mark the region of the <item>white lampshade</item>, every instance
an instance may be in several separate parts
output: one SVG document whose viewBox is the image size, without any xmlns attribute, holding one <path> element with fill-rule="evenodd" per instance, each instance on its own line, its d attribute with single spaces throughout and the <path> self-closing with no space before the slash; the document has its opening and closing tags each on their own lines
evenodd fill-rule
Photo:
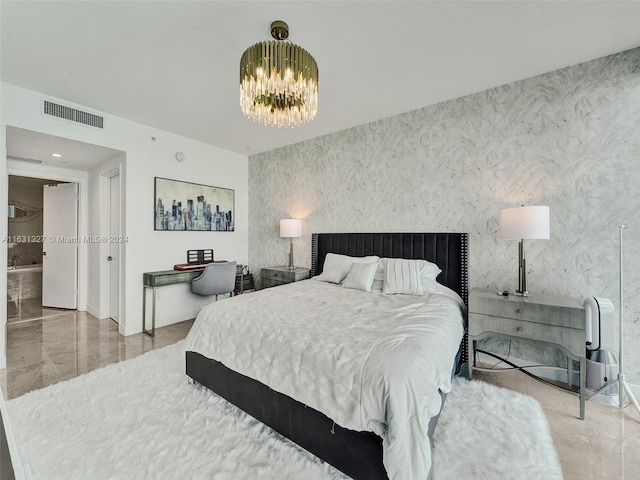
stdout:
<svg viewBox="0 0 640 480">
<path fill-rule="evenodd" d="M 550 239 L 549 206 L 522 206 L 521 207 L 505 208 L 500 211 L 500 230 L 502 239 L 511 239 L 515 240 L 528 239 Z"/>
<path fill-rule="evenodd" d="M 296 238 L 302 236 L 302 221 L 299 219 L 281 219 L 280 222 L 280 237 L 285 238 Z"/>
</svg>

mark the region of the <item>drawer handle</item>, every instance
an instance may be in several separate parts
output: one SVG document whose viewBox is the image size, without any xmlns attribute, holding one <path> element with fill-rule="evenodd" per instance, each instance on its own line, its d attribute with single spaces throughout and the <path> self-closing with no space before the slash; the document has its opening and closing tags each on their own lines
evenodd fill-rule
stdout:
<svg viewBox="0 0 640 480">
<path fill-rule="evenodd" d="M 518 326 L 517 328 L 516 326 L 516 331 L 519 332 L 520 332 L 524 329 L 523 328 L 522 326 Z"/>
<path fill-rule="evenodd" d="M 516 313 L 520 314 L 521 312 L 522 314 L 522 308 L 517 308 L 516 311 Z"/>
</svg>

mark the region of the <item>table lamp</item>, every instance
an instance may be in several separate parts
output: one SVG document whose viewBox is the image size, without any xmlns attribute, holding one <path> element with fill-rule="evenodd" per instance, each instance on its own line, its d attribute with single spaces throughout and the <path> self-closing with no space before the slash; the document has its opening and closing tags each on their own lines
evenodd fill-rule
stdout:
<svg viewBox="0 0 640 480">
<path fill-rule="evenodd" d="M 281 219 L 280 222 L 280 238 L 289 238 L 290 242 L 289 263 L 288 268 L 292 270 L 294 269 L 293 250 L 293 238 L 297 238 L 302 236 L 302 223 L 300 219 Z"/>
<path fill-rule="evenodd" d="M 500 210 L 500 230 L 502 239 L 506 239 L 519 240 L 519 256 L 518 260 L 519 278 L 519 288 L 516 293 L 523 296 L 528 296 L 526 272 L 526 264 L 524 244 L 525 239 L 550 239 L 549 206 L 520 206 L 522 207 L 507 208 Z"/>
</svg>

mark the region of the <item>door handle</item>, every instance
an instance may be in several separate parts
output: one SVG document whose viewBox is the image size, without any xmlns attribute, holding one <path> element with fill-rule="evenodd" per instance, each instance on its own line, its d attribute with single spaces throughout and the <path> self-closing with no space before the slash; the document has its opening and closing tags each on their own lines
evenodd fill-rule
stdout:
<svg viewBox="0 0 640 480">
<path fill-rule="evenodd" d="M 42 255 L 45 256 L 46 256 L 47 252 L 46 254 L 46 251 L 43 251 Z"/>
<path fill-rule="evenodd" d="M 108 256 L 107 259 L 107 261 L 112 261 L 113 260 L 112 256 Z"/>
</svg>

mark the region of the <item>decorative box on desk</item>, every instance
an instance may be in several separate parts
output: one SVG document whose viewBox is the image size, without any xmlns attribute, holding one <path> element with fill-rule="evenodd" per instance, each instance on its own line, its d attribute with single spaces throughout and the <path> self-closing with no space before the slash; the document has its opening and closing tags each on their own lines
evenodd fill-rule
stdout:
<svg viewBox="0 0 640 480">
<path fill-rule="evenodd" d="M 285 266 L 274 266 L 270 267 L 261 268 L 261 275 L 260 273 L 262 288 L 266 288 L 295 282 L 302 280 L 308 279 L 310 275 L 310 269 L 299 267 L 290 268 Z"/>
<path fill-rule="evenodd" d="M 469 302 L 468 328 L 469 334 L 469 378 L 475 366 L 475 341 L 487 336 L 496 336 L 518 341 L 541 344 L 562 350 L 568 357 L 567 373 L 568 377 L 567 388 L 575 391 L 572 387 L 572 358 L 578 361 L 580 366 L 579 371 L 580 378 L 577 392 L 580 398 L 580 419 L 584 418 L 586 372 L 586 338 L 585 327 L 586 321 L 585 312 L 581 301 L 570 297 L 536 294 L 532 294 L 526 297 L 513 295 L 504 296 L 498 295 L 496 291 L 474 288 L 471 292 Z"/>
</svg>

